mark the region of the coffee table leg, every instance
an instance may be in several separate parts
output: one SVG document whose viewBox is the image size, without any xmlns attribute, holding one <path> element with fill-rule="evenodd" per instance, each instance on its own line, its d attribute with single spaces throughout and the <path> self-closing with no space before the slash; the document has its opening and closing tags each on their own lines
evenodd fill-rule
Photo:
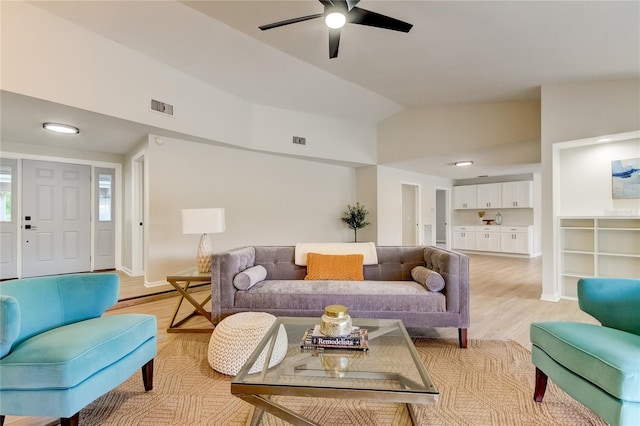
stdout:
<svg viewBox="0 0 640 426">
<path fill-rule="evenodd" d="M 251 425 L 257 425 L 261 418 L 264 411 L 276 416 L 289 423 L 298 426 L 319 426 L 319 425 L 300 415 L 281 405 L 274 402 L 268 398 L 258 395 L 235 395 L 238 397 L 246 401 L 255 406 L 255 410 L 251 420 Z"/>
<path fill-rule="evenodd" d="M 417 417 L 412 405 L 410 403 L 406 403 L 407 410 L 408 410 L 412 425 L 418 425 Z"/>
<path fill-rule="evenodd" d="M 252 414 L 250 418 L 249 417 L 246 423 L 246 426 L 256 426 L 260 424 L 264 411 L 256 406 L 252 406 L 251 408 L 251 412 Z"/>
</svg>

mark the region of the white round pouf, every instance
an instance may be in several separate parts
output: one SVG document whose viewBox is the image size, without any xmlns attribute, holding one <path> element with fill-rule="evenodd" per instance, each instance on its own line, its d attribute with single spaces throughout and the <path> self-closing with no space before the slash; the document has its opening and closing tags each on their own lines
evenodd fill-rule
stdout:
<svg viewBox="0 0 640 426">
<path fill-rule="evenodd" d="M 210 340 L 208 350 L 208 362 L 214 370 L 227 375 L 236 375 L 248 359 L 259 343 L 276 320 L 275 316 L 262 312 L 242 312 L 226 317 L 215 327 Z M 282 361 L 287 353 L 288 341 L 285 327 L 281 325 L 268 367 L 273 367 Z M 251 374 L 261 371 L 265 360 L 269 345 L 267 345 L 258 358 L 256 362 L 249 372 Z"/>
</svg>

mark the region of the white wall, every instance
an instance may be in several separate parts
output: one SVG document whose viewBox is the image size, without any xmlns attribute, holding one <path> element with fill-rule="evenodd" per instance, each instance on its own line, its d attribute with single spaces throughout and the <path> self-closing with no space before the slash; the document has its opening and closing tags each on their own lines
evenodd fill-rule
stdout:
<svg viewBox="0 0 640 426">
<path fill-rule="evenodd" d="M 415 184 L 420 185 L 420 197 L 421 215 L 419 220 L 421 231 L 425 225 L 431 225 L 432 232 L 431 241 L 435 243 L 436 215 L 436 188 L 450 188 L 453 182 L 449 179 L 430 176 L 410 172 L 385 166 L 377 166 L 378 191 L 377 210 L 377 223 L 378 245 L 402 246 L 402 184 Z"/>
<path fill-rule="evenodd" d="M 171 67 L 24 2 L 2 2 L 2 34 L 1 89 L 99 113 L 232 145 L 315 158 L 332 159 L 363 164 L 374 164 L 376 156 L 376 131 L 374 123 L 366 123 L 255 105 Z M 174 104 L 174 118 L 150 110 L 151 98 Z M 310 137 L 305 150 L 292 144 L 293 135 Z"/>
<path fill-rule="evenodd" d="M 640 79 L 589 82 L 561 85 L 544 85 L 541 92 L 542 100 L 541 106 L 542 128 L 541 138 L 542 162 L 542 225 L 543 281 L 542 298 L 548 300 L 559 300 L 559 288 L 556 282 L 557 270 L 557 261 L 555 247 L 554 221 L 559 209 L 554 205 L 553 194 L 554 187 L 553 164 L 553 144 L 567 141 L 634 131 L 640 129 Z"/>
<path fill-rule="evenodd" d="M 640 138 L 626 141 L 613 142 L 559 150 L 560 172 L 558 177 L 560 189 L 558 211 L 558 216 L 606 216 L 610 210 L 640 210 L 640 199 L 612 199 L 612 161 L 625 159 L 640 158 Z"/>
<path fill-rule="evenodd" d="M 352 234 L 340 219 L 347 205 L 355 200 L 355 172 L 353 168 L 231 148 L 220 147 L 163 137 L 164 144 L 158 145 L 151 136 L 145 159 L 149 174 L 149 194 L 148 253 L 146 279 L 151 282 L 163 281 L 168 274 L 193 266 L 199 236 L 181 234 L 181 208 L 225 207 L 226 213 L 226 229 L 224 233 L 210 235 L 213 249 L 217 251 L 248 245 L 292 245 L 298 242 L 315 242 L 350 241 Z"/>
</svg>

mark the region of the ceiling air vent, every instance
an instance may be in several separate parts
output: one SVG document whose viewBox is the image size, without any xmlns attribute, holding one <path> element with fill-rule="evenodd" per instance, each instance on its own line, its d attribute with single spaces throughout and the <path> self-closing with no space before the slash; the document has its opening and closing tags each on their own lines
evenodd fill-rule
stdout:
<svg viewBox="0 0 640 426">
<path fill-rule="evenodd" d="M 162 102 L 157 100 L 151 99 L 151 110 L 159 112 L 168 115 L 173 116 L 173 105 Z"/>
</svg>

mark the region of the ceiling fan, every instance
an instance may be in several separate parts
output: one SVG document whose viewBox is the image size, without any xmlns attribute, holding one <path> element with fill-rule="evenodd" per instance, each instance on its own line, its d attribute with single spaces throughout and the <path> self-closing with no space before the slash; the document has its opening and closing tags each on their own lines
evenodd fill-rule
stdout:
<svg viewBox="0 0 640 426">
<path fill-rule="evenodd" d="M 363 9 L 356 6 L 360 0 L 319 0 L 324 7 L 324 12 L 322 13 L 299 17 L 260 26 L 259 29 L 266 30 L 322 17 L 325 17 L 325 22 L 329 28 L 329 57 L 334 58 L 338 56 L 341 28 L 347 23 L 364 25 L 408 33 L 413 25 L 403 21 Z"/>
</svg>

